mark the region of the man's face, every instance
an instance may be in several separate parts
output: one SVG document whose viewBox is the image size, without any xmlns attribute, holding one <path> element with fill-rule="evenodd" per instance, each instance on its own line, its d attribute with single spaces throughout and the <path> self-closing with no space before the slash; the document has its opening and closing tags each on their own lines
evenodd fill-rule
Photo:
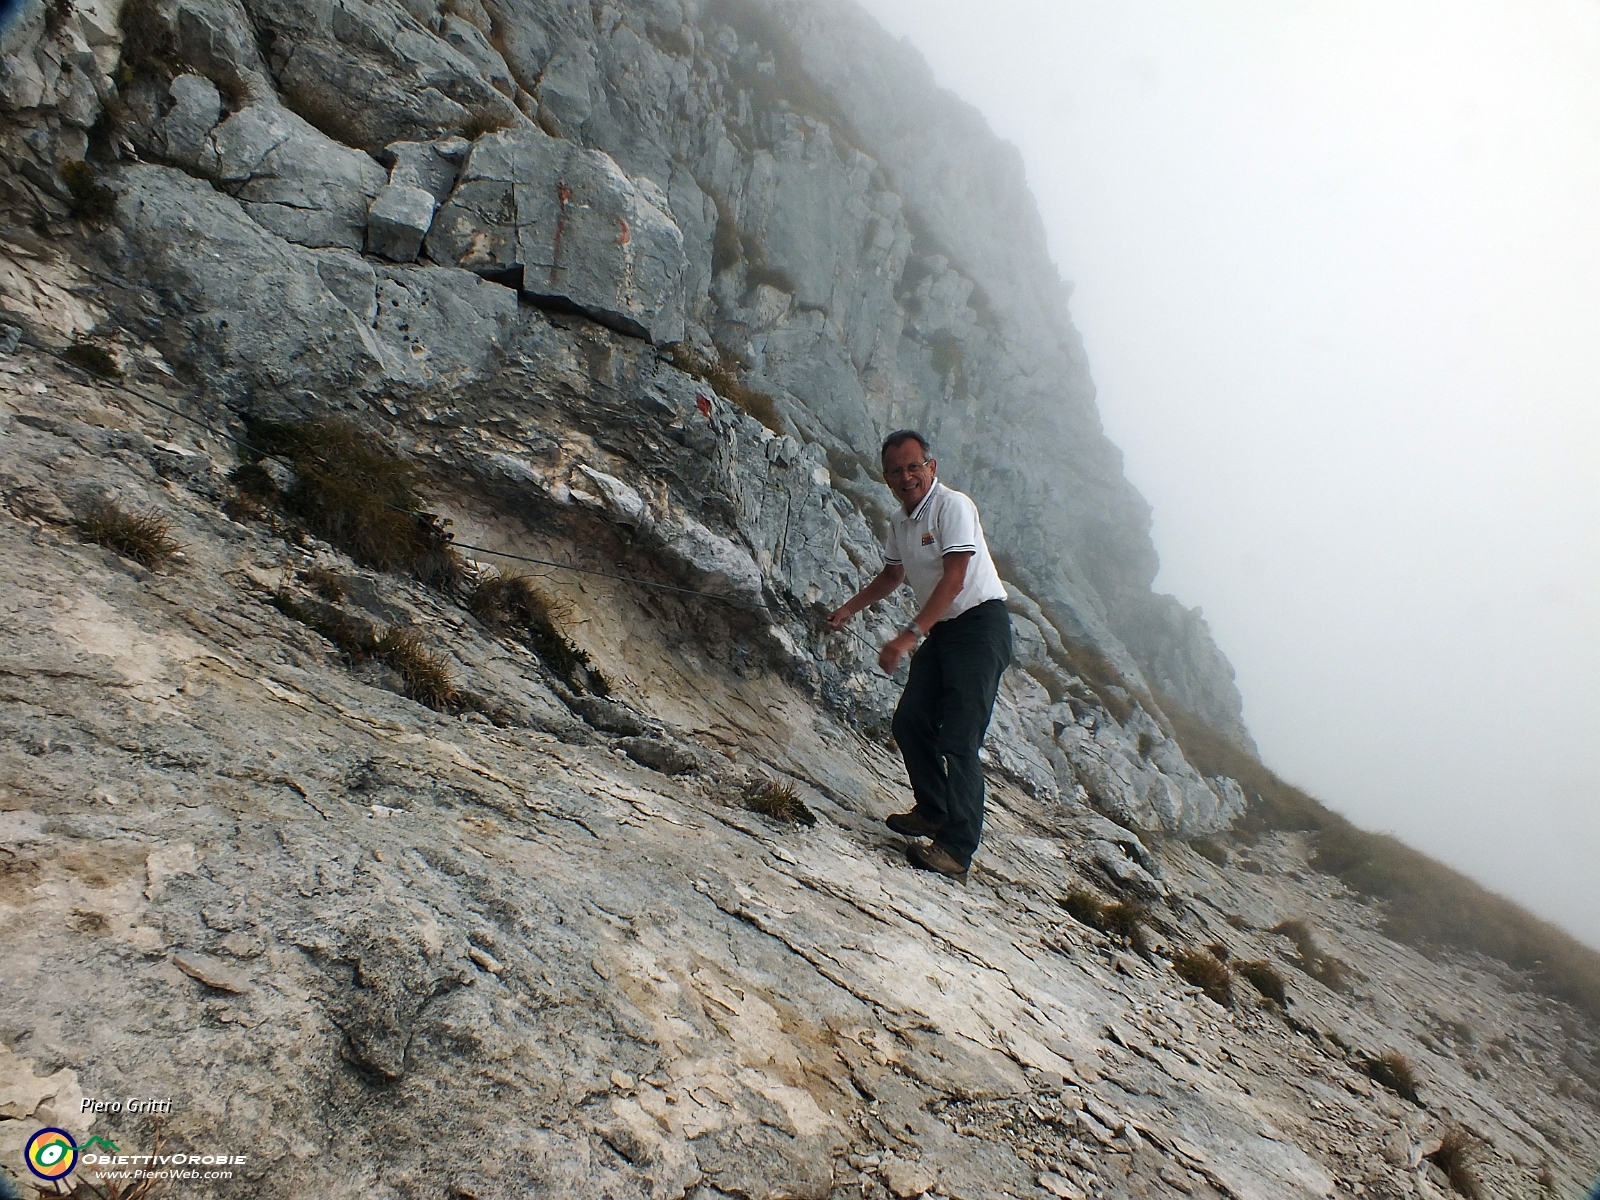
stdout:
<svg viewBox="0 0 1600 1200">
<path fill-rule="evenodd" d="M 930 458 L 925 460 L 922 446 L 915 439 L 909 439 L 889 449 L 883 454 L 883 468 L 885 481 L 909 514 L 929 492 L 935 477 L 936 461 Z"/>
</svg>

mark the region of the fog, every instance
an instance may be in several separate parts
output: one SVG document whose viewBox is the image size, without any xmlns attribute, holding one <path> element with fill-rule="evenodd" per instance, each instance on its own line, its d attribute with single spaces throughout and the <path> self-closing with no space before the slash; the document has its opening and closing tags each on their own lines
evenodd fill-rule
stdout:
<svg viewBox="0 0 1600 1200">
<path fill-rule="evenodd" d="M 1236 669 L 1247 721 L 1269 766 L 1367 828 L 1390 831 L 1600 946 L 1600 277 L 1600 5 L 1591 2 L 1419 3 L 1083 3 L 1060 0 L 863 0 L 869 12 L 924 53 L 939 81 L 981 109 L 997 133 L 1020 147 L 1089 355 L 1105 427 L 1153 510 L 1161 589 L 1201 608 Z"/>
</svg>

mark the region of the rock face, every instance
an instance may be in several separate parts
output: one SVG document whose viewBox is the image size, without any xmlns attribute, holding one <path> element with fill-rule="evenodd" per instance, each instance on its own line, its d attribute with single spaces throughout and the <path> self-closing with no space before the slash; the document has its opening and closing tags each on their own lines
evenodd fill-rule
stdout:
<svg viewBox="0 0 1600 1200">
<path fill-rule="evenodd" d="M 1220 869 L 1177 840 L 1152 840 L 996 769 L 984 847 L 967 888 L 911 870 L 881 817 L 910 803 L 894 755 L 815 696 L 850 679 L 769 618 L 687 602 L 624 579 L 555 573 L 542 580 L 612 686 L 610 699 L 579 693 L 522 643 L 479 623 L 457 596 L 360 566 L 329 546 L 236 506 L 233 444 L 166 411 L 203 412 L 144 346 L 128 342 L 129 383 L 100 381 L 26 345 L 0 363 L 0 1031 L 0 1178 L 23 1181 L 22 1142 L 46 1125 L 142 1155 L 155 1151 L 154 1115 L 125 1101 L 160 1100 L 163 1153 L 244 1155 L 230 1179 L 185 1181 L 194 1196 L 572 1198 L 1173 1196 L 1254 1200 L 1449 1194 L 1426 1155 L 1457 1126 L 1481 1139 L 1472 1161 L 1486 1194 L 1520 1200 L 1575 1193 L 1599 1151 L 1594 1030 L 1492 961 L 1424 958 L 1380 935 L 1381 914 L 1310 868 L 1302 835 L 1264 837 Z M 596 546 L 638 578 L 761 589 L 763 558 L 868 542 L 858 513 L 837 504 L 820 522 L 739 508 L 783 490 L 815 509 L 818 468 L 740 414 L 595 382 L 604 356 L 622 373 L 638 343 L 587 323 L 542 327 L 521 375 L 474 407 L 403 414 L 412 450 L 453 464 L 456 487 L 433 496 L 465 542 L 545 559 Z M 441 713 L 406 697 L 403 678 L 378 660 L 350 658 L 292 614 L 414 633 L 472 703 Z M 183 554 L 155 571 L 76 535 L 70 516 L 105 497 L 165 519 Z M 1175 975 L 1169 959 L 1204 946 L 1278 971 L 1288 1008 L 1265 1005 L 1240 973 L 1226 1009 Z M 1066 915 L 1059 899 L 1079 888 L 1149 903 L 1146 955 Z M 1344 990 L 1331 991 L 1273 926 L 1309 918 L 1323 952 L 1349 964 Z M 747 810 L 745 797 L 776 783 L 805 803 L 816 823 L 785 825 Z M 3 241 L 41 286 L 84 287 L 72 260 Z M 1366 1064 L 1394 1049 L 1414 1064 L 1419 1104 L 1375 1084 Z M 686 489 L 726 498 L 726 524 L 686 536 Z M 1004 685 L 1012 730 L 1032 693 L 1015 673 Z M 1029 758 L 1002 730 L 989 754 Z M 621 448 L 649 459 L 633 484 Z"/>
<path fill-rule="evenodd" d="M 1530 1195 L 1538 1165 L 1569 1177 L 1595 1149 L 1589 1034 L 1490 963 L 1430 964 L 1380 937 L 1377 916 L 1310 869 L 1303 840 L 1264 839 L 1234 875 L 1189 852 L 1181 838 L 1224 833 L 1247 803 L 1236 781 L 1199 774 L 1173 737 L 1179 707 L 1248 746 L 1231 673 L 1197 612 L 1155 594 L 1147 513 L 1098 426 L 1089 374 L 1014 154 L 857 11 L 841 4 L 374 0 L 33 0 L 0 33 L 0 605 L 0 1029 L 0 1164 L 39 1123 L 146 1145 L 149 1114 L 80 1108 L 83 1098 L 172 1094 L 171 1144 L 247 1152 L 251 1195 L 439 1196 L 1231 1195 L 1429 1194 L 1418 1146 L 1456 1122 L 1490 1140 L 1480 1168 L 1496 1195 Z M 877 647 L 910 613 L 902 594 L 833 635 L 822 617 L 878 570 L 886 497 L 870 462 L 885 430 L 908 423 L 935 437 L 946 480 L 976 495 L 1007 583 L 1018 646 L 984 748 L 994 807 L 971 889 L 913 875 L 880 818 L 911 803 L 885 739 L 899 684 L 875 670 Z M 364 567 L 247 489 L 250 477 L 293 489 L 297 467 L 279 457 L 234 475 L 252 428 L 333 415 L 406 458 L 466 560 L 441 588 Z M 1294 974 L 1289 1011 L 1219 1008 L 1179 982 L 1168 962 L 1199 946 L 1295 968 L 1286 942 L 1262 931 L 1306 912 L 1358 972 L 1351 992 Z M 75 523 L 105 501 L 167 521 L 183 552 L 158 571 L 79 539 Z M 513 637 L 476 602 L 500 573 L 528 569 L 570 644 Z M 1150 905 L 1144 951 L 1067 918 L 1060 901 L 1076 888 Z M 1425 1065 L 1426 1112 L 1373 1087 L 1363 1066 L 1391 1046 Z M 746 807 L 759 799 L 816 823 L 784 827 Z"/>
<path fill-rule="evenodd" d="M 191 166 L 240 200 L 245 212 L 257 223 L 291 243 L 312 247 L 362 248 L 368 208 L 383 183 L 385 174 L 369 156 L 339 145 L 293 113 L 273 105 L 253 105 L 229 116 L 210 132 Z"/>
<path fill-rule="evenodd" d="M 923 63 L 848 4 L 753 0 L 602 6 L 587 11 L 531 0 L 435 7 L 427 0 L 332 6 L 313 0 L 149 0 L 140 4 L 112 144 L 211 178 L 268 232 L 307 247 L 366 250 L 385 261 L 410 262 L 421 230 L 426 261 L 481 274 L 661 344 L 682 338 L 760 399 L 768 423 L 824 450 L 836 484 L 879 528 L 883 504 L 872 459 L 885 430 L 912 423 L 934 436 L 947 480 L 976 496 L 1013 579 L 1066 638 L 1097 647 L 1141 693 L 1153 687 L 1249 748 L 1232 674 L 1199 615 L 1148 589 L 1156 570 L 1145 505 L 1121 476 L 1120 457 L 1100 431 L 1086 362 L 1014 151 L 994 140 L 975 111 L 935 87 Z M 19 126 L 1 149 L 15 203 L 60 213 L 71 200 L 55 169 L 84 155 L 122 47 L 115 11 L 48 26 L 36 4 L 7 33 L 9 103 Z M 321 390 L 432 386 L 481 371 L 481 334 L 463 329 L 441 372 L 378 348 L 363 303 L 329 325 L 348 346 L 289 346 L 288 356 L 329 366 Z M 222 374 L 236 392 L 318 390 L 308 372 L 281 370 L 275 353 L 255 376 L 241 365 Z M 187 273 L 193 248 L 148 241 L 138 277 Z M 205 296 L 192 297 L 188 323 L 201 323 Z M 392 167 L 386 190 L 366 154 Z"/>
<path fill-rule="evenodd" d="M 427 244 L 429 258 L 510 282 L 529 295 L 562 298 L 612 327 L 663 344 L 683 337 L 683 286 L 686 267 L 682 234 L 669 216 L 667 199 L 648 179 L 630 180 L 609 156 L 527 129 L 488 135 L 474 144 L 455 187 L 434 220 Z"/>
<path fill-rule="evenodd" d="M 390 184 L 384 186 L 368 210 L 366 236 L 367 250 L 397 262 L 410 262 L 415 260 L 430 226 L 437 204 L 433 195 L 422 188 Z"/>
</svg>

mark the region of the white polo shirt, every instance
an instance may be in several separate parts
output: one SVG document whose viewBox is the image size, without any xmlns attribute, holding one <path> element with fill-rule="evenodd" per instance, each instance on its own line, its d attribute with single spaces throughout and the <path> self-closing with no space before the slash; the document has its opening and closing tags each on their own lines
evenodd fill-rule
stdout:
<svg viewBox="0 0 1600 1200">
<path fill-rule="evenodd" d="M 963 585 L 941 621 L 949 620 L 986 601 L 1008 598 L 985 542 L 977 507 L 969 497 L 935 480 L 926 496 L 909 515 L 899 503 L 894 507 L 884 549 L 886 563 L 902 565 L 908 582 L 916 595 L 919 610 L 926 606 L 943 574 L 943 557 L 950 553 L 972 551 Z"/>
</svg>

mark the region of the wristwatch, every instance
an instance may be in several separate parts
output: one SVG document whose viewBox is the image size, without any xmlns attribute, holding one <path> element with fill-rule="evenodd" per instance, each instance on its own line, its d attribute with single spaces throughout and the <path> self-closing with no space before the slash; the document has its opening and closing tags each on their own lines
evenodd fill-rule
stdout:
<svg viewBox="0 0 1600 1200">
<path fill-rule="evenodd" d="M 900 631 L 903 633 L 911 633 L 919 642 L 926 636 L 915 623 L 909 623 Z"/>
</svg>

